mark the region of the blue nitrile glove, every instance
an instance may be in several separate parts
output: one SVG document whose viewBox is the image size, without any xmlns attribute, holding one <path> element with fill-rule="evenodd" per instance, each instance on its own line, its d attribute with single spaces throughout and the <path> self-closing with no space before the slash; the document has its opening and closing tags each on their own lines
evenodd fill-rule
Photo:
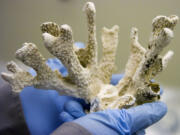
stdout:
<svg viewBox="0 0 180 135">
<path fill-rule="evenodd" d="M 71 109 L 73 108 L 77 108 L 81 111 L 83 111 L 82 108 L 86 106 L 83 100 L 75 98 L 68 96 L 61 96 L 54 90 L 47 90 L 37 89 L 33 87 L 25 87 L 20 94 L 20 97 L 24 114 L 26 122 L 31 134 L 34 135 L 48 135 L 52 132 L 63 123 L 64 120 L 61 120 L 61 118 L 59 115 L 60 113 L 65 111 L 67 112 L 75 118 L 77 118 L 84 115 L 84 113 L 78 113 Z M 56 69 L 60 71 L 63 76 L 65 76 L 68 74 L 66 69 L 59 60 L 55 58 L 56 59 L 48 59 L 47 64 L 51 67 L 52 71 Z M 35 76 L 36 72 L 32 69 L 31 68 L 30 73 Z M 75 45 L 79 46 L 79 43 Z M 82 45 L 81 43 L 80 48 Z M 81 105 L 82 103 L 83 107 Z"/>
<path fill-rule="evenodd" d="M 156 102 L 152 103 L 148 103 L 127 109 L 123 109 L 119 110 L 119 109 L 110 110 L 110 109 L 89 114 L 73 121 L 74 122 L 80 125 L 86 129 L 94 135 L 144 135 L 145 133 L 144 129 L 145 129 L 158 121 L 166 114 L 167 110 L 167 108 L 165 104 L 161 102 Z"/>
<path fill-rule="evenodd" d="M 167 110 L 167 108 L 165 104 L 161 102 L 155 102 L 153 103 L 148 103 L 135 107 L 129 109 L 113 110 L 107 110 L 99 112 L 92 113 L 78 119 L 77 119 L 71 115 L 67 108 L 67 112 L 61 112 L 60 116 L 61 118 L 64 122 L 68 122 L 72 121 L 78 124 L 79 124 L 88 130 L 94 135 L 114 135 L 118 134 L 123 135 L 144 135 L 145 133 L 145 129 L 149 126 L 150 126 L 159 120 L 166 114 Z M 112 75 L 111 84 L 116 85 L 123 76 L 122 74 L 115 74 L 117 75 Z M 77 111 L 74 112 L 80 112 L 78 113 L 83 114 L 82 108 L 74 108 L 76 107 L 72 108 Z M 161 92 L 162 94 L 162 90 L 161 88 Z"/>
<path fill-rule="evenodd" d="M 63 110 L 60 114 L 60 119 L 64 122 L 69 122 L 74 120 L 80 117 L 77 117 L 77 115 L 75 116 L 71 113 L 69 112 L 76 112 L 76 114 L 80 114 L 81 116 L 86 115 L 82 110 L 84 110 L 80 107 L 82 106 L 77 107 L 76 108 L 77 104 L 78 103 L 72 103 L 70 102 L 66 104 L 65 107 L 64 112 Z M 111 84 L 116 85 L 123 76 L 123 74 L 114 74 L 113 76 L 112 74 L 111 83 Z M 68 107 L 69 105 L 69 103 L 74 104 L 76 104 L 76 105 L 73 106 L 75 107 Z"/>
<path fill-rule="evenodd" d="M 57 91 L 51 90 L 46 90 L 37 89 L 33 87 L 26 87 L 20 94 L 21 101 L 24 114 L 26 122 L 31 134 L 34 135 L 48 135 L 52 132 L 64 122 L 63 118 L 61 121 L 59 114 L 61 114 L 60 113 L 72 108 L 78 108 L 80 111 L 83 107 L 80 105 L 86 103 L 83 103 L 83 100 L 75 98 L 68 96 L 60 96 Z M 83 116 L 83 113 L 82 115 L 78 113 L 71 111 L 69 111 L 70 115 L 72 115 L 76 118 Z"/>
</svg>

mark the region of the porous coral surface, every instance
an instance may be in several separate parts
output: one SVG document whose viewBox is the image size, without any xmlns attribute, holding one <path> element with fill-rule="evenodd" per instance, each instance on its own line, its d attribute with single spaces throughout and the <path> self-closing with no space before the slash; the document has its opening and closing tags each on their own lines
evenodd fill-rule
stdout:
<svg viewBox="0 0 180 135">
<path fill-rule="evenodd" d="M 115 67 L 115 58 L 118 42 L 118 35 L 119 27 L 116 25 L 109 29 L 104 27 L 102 30 L 102 39 L 103 55 L 99 62 L 98 61 L 95 18 L 96 10 L 94 4 L 91 2 L 87 2 L 83 9 L 87 16 L 88 36 L 88 40 L 85 48 L 79 48 L 74 45 L 72 30 L 70 26 L 66 24 L 60 26 L 53 22 L 46 22 L 41 25 L 42 36 L 45 46 L 49 52 L 61 61 L 68 71 L 68 76 L 64 77 L 57 70 L 52 71 L 50 67 L 46 64 L 46 60 L 39 51 L 36 45 L 32 43 L 24 43 L 22 48 L 16 51 L 16 58 L 21 61 L 26 65 L 33 68 L 37 74 L 35 77 L 25 70 L 20 68 L 16 63 L 12 61 L 7 64 L 7 68 L 11 73 L 2 73 L 2 78 L 11 84 L 13 91 L 20 92 L 24 87 L 33 85 L 34 87 L 44 89 L 53 89 L 58 91 L 62 94 L 68 95 L 84 99 L 87 102 L 91 104 L 90 108 L 90 112 L 108 109 L 126 108 L 149 102 L 157 101 L 160 97 L 160 91 L 159 84 L 151 81 L 159 72 L 163 71 L 173 54 L 173 51 L 168 51 L 164 56 L 160 56 L 160 54 L 164 48 L 168 45 L 173 37 L 173 30 L 178 20 L 178 18 L 175 14 L 168 17 L 164 16 L 158 16 L 153 19 L 152 26 L 153 27 L 147 49 L 143 48 L 138 41 L 138 28 L 132 28 L 131 33 L 131 45 L 130 56 L 126 65 L 124 77 L 123 77 L 116 86 L 110 84 L 110 80 Z"/>
</svg>

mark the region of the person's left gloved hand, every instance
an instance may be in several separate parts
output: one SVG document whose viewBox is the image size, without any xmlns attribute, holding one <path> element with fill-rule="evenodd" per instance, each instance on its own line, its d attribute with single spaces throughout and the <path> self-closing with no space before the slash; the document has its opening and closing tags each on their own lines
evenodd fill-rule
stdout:
<svg viewBox="0 0 180 135">
<path fill-rule="evenodd" d="M 31 134 L 34 135 L 48 135 L 52 132 L 63 123 L 63 120 L 61 120 L 59 114 L 64 111 L 66 111 L 75 118 L 80 117 L 84 115 L 84 113 L 77 113 L 71 109 L 73 108 L 77 108 L 83 112 L 83 106 L 85 107 L 86 106 L 84 101 L 83 100 L 68 96 L 60 96 L 58 92 L 54 90 L 47 90 L 37 89 L 32 86 L 24 88 L 20 94 L 20 97 L 23 110 L 26 122 Z M 48 59 L 47 64 L 53 69 L 51 70 L 57 69 L 60 71 L 63 76 L 67 75 L 67 72 L 65 68 L 58 59 Z M 31 68 L 30 73 L 35 76 L 35 73 Z"/>
<path fill-rule="evenodd" d="M 78 113 L 72 108 L 78 108 L 78 111 L 84 112 L 81 109 L 88 107 L 83 100 L 68 96 L 60 96 L 57 91 L 53 90 L 47 90 L 37 89 L 32 86 L 24 88 L 20 94 L 20 97 L 23 110 L 26 122 L 31 134 L 34 135 L 48 135 L 52 132 L 63 123 L 63 118 L 62 120 L 59 114 L 65 111 L 75 118 L 76 118 L 80 117 L 84 115 L 84 113 Z M 63 65 L 58 59 L 54 58 L 55 59 L 48 59 L 47 63 L 49 67 L 53 70 L 58 70 L 61 72 L 62 76 L 66 76 L 68 74 L 66 69 Z M 75 44 L 77 47 L 82 48 L 84 47 L 84 43 L 79 42 Z M 30 73 L 35 76 L 36 72 L 32 69 L 30 69 Z"/>
</svg>

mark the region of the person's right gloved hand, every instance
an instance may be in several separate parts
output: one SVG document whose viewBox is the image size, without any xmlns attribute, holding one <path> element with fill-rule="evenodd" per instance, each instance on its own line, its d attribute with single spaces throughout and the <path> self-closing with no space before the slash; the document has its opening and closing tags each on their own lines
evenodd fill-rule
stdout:
<svg viewBox="0 0 180 135">
<path fill-rule="evenodd" d="M 86 129 L 93 135 L 144 135 L 145 133 L 145 129 L 153 124 L 157 122 L 166 114 L 167 110 L 167 109 L 166 105 L 162 102 L 154 102 L 152 103 L 148 103 L 127 109 L 108 109 L 108 110 L 91 113 L 80 118 L 76 119 L 75 119 L 70 115 L 66 114 L 65 116 L 63 112 L 62 116 L 65 123 L 66 122 L 71 121 L 80 125 Z"/>
<path fill-rule="evenodd" d="M 118 135 L 144 135 L 145 133 L 145 129 L 158 121 L 166 114 L 167 110 L 167 108 L 165 104 L 161 102 L 156 102 L 152 103 L 148 103 L 135 107 L 129 109 L 113 110 L 107 110 L 90 114 L 84 117 L 78 119 L 74 121 L 75 123 L 79 124 L 85 128 L 89 131 L 94 135 L 100 135 L 98 134 L 105 135 L 111 135 L 109 134 Z"/>
<path fill-rule="evenodd" d="M 111 109 L 103 111 L 101 111 L 89 114 L 77 119 L 77 117 L 75 117 L 68 112 L 75 112 L 81 114 L 85 114 L 80 106 L 78 108 L 74 107 L 69 109 L 67 108 L 65 112 L 64 111 L 60 113 L 60 119 L 64 121 L 65 122 L 74 122 L 80 125 L 86 129 L 94 135 L 120 135 L 144 135 L 145 133 L 145 129 L 153 124 L 157 122 L 166 114 L 167 110 L 167 109 L 166 105 L 162 102 L 155 102 L 151 103 L 148 103 L 127 109 Z M 113 75 L 111 80 L 111 84 L 116 85 L 118 82 L 123 76 L 122 74 L 115 74 L 117 75 Z M 161 90 L 161 94 L 163 92 L 162 88 Z M 66 107 L 69 107 L 67 103 Z"/>
<path fill-rule="evenodd" d="M 46 90 L 34 88 L 35 87 L 31 86 L 23 89 L 21 93 L 20 92 L 20 97 L 23 111 L 26 122 L 30 132 L 33 135 L 48 135 L 52 132 L 64 122 L 59 117 L 59 113 L 68 110 L 68 113 L 76 118 L 81 116 L 85 114 L 83 113 L 82 115 L 79 113 L 74 112 L 73 109 L 71 112 L 71 108 L 74 108 L 83 109 L 82 105 L 83 106 L 85 107 L 85 102 L 82 100 L 74 97 L 61 95 L 56 91 L 54 90 Z M 66 75 L 67 71 L 60 61 L 56 59 L 48 59 L 47 63 L 52 69 L 58 69 L 61 73 L 62 75 Z M 35 75 L 34 74 L 33 70 L 30 70 L 30 74 Z"/>
<path fill-rule="evenodd" d="M 37 89 L 32 86 L 28 87 L 25 87 L 20 94 L 20 97 L 23 111 L 26 122 L 30 132 L 33 135 L 48 135 L 53 132 L 56 128 L 63 124 L 63 117 L 61 121 L 59 114 L 62 112 L 66 111 L 70 115 L 76 118 L 80 117 L 86 114 L 82 113 L 78 113 L 72 108 L 77 108 L 83 112 L 83 108 L 84 108 L 88 107 L 82 99 L 80 99 L 70 96 L 59 95 L 58 91 L 53 90 L 49 90 Z M 52 58 L 54 59 L 48 59 L 46 62 L 49 67 L 53 70 L 55 70 L 55 69 L 60 71 L 62 76 L 66 76 L 68 74 L 67 70 L 61 62 L 61 61 L 56 58 Z M 84 45 L 84 44 L 80 42 L 79 42 L 74 44 L 78 47 L 83 49 Z M 35 77 L 36 73 L 32 68 L 28 71 Z"/>
</svg>

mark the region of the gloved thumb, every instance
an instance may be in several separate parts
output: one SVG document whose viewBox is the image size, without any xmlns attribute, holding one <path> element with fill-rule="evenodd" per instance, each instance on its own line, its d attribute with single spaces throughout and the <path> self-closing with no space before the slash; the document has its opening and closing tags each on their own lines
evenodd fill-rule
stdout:
<svg viewBox="0 0 180 135">
<path fill-rule="evenodd" d="M 126 113 L 126 117 L 127 123 L 131 129 L 131 133 L 134 133 L 143 129 L 144 129 L 160 120 L 167 112 L 167 106 L 162 102 L 155 102 L 153 103 L 148 103 L 135 107 L 130 108 L 125 111 Z"/>
<path fill-rule="evenodd" d="M 68 113 L 64 111 L 59 114 L 59 119 L 64 123 L 65 122 L 69 122 L 74 120 L 75 118 Z"/>
<path fill-rule="evenodd" d="M 81 117 L 85 115 L 82 105 L 78 102 L 74 100 L 72 100 L 68 101 L 67 103 L 65 103 L 64 107 L 64 111 L 65 111 L 75 118 L 77 118 Z"/>
</svg>

